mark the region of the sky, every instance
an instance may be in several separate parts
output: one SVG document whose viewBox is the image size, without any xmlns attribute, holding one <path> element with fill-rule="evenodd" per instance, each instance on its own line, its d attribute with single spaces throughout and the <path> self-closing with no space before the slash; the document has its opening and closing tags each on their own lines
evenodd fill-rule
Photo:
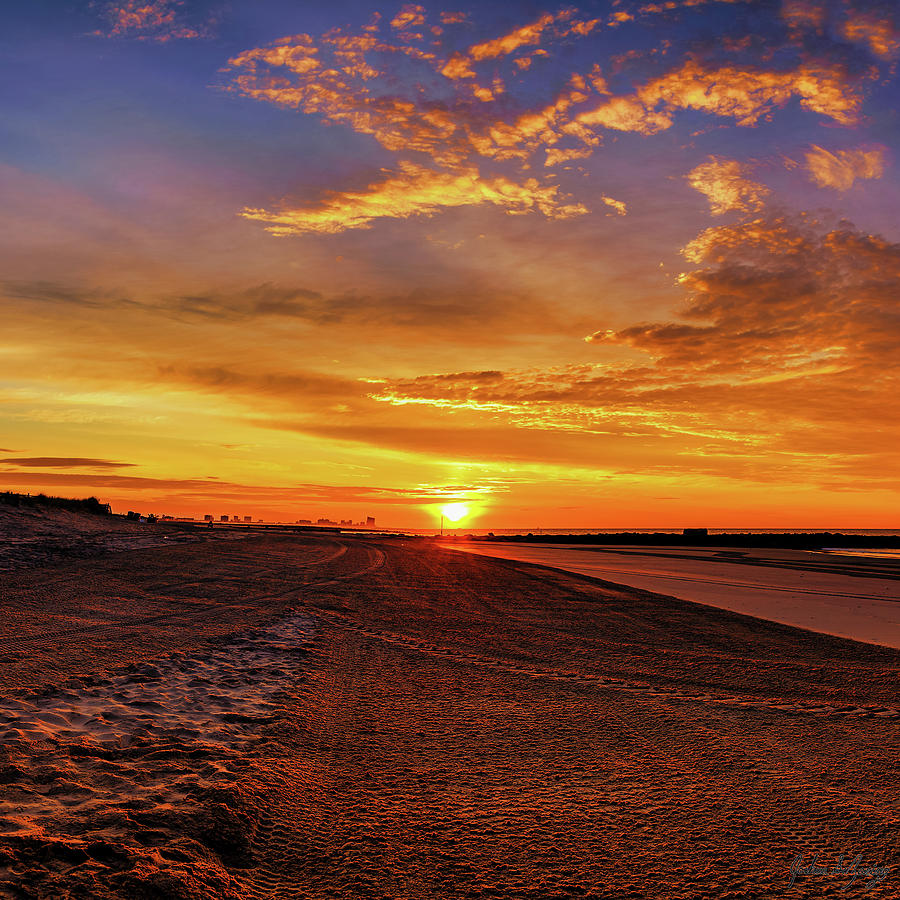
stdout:
<svg viewBox="0 0 900 900">
<path fill-rule="evenodd" d="M 0 489 L 102 498 L 116 509 L 193 516 L 228 514 L 280 520 L 374 517 L 392 527 L 434 527 L 446 503 L 464 503 L 470 514 L 459 524 L 477 528 L 896 527 L 900 476 L 900 184 L 897 110 L 900 9 L 894 0 L 691 0 L 383 6 L 340 0 L 318 5 L 285 0 L 30 0 L 0 10 Z"/>
</svg>

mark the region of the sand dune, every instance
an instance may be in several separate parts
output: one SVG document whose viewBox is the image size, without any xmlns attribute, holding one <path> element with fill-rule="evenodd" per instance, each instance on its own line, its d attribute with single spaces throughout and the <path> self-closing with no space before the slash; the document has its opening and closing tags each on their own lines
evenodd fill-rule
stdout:
<svg viewBox="0 0 900 900">
<path fill-rule="evenodd" d="M 900 795 L 895 763 L 900 746 L 900 654 L 524 564 L 444 551 L 422 542 L 281 536 L 133 551 L 24 571 L 9 579 L 0 602 L 7 621 L 0 678 L 0 895 L 14 897 L 477 897 L 895 897 L 894 861 Z M 818 850 L 820 866 L 854 858 L 877 869 L 844 893 L 849 875 L 804 874 L 786 889 L 799 853 L 808 864 Z M 47 615 L 83 623 L 71 638 L 37 634 Z M 141 598 L 141 614 L 122 613 L 128 597 Z"/>
<path fill-rule="evenodd" d="M 125 520 L 117 517 L 85 514 L 46 507 L 33 507 L 15 508 L 0 504 L 0 573 L 17 571 L 27 567 L 36 567 L 63 560 L 90 558 L 110 552 L 192 542 L 208 536 L 203 533 L 190 533 L 170 528 Z M 229 535 L 217 533 L 217 538 Z"/>
</svg>

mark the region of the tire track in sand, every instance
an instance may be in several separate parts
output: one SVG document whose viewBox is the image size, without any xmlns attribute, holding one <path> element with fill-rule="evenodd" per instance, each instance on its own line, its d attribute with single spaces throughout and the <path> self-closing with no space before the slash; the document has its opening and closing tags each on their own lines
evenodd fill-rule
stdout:
<svg viewBox="0 0 900 900">
<path fill-rule="evenodd" d="M 402 647 L 406 649 L 470 665 L 500 670 L 525 677 L 594 685 L 659 700 L 669 700 L 761 709 L 796 715 L 816 715 L 840 718 L 900 719 L 900 707 L 883 705 L 830 704 L 826 702 L 799 701 L 780 698 L 762 698 L 737 694 L 720 694 L 655 687 L 647 682 L 549 669 L 539 669 L 509 661 L 474 653 L 463 652 L 397 633 L 367 628 L 349 616 L 330 610 L 315 609 L 313 614 L 321 617 L 337 627 L 348 629 L 362 636 Z"/>
</svg>

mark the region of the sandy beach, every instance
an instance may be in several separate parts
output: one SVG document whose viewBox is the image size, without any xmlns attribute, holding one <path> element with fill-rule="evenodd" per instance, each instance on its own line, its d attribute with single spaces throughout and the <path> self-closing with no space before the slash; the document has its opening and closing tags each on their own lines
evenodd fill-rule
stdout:
<svg viewBox="0 0 900 900">
<path fill-rule="evenodd" d="M 14 567 L 3 579 L 0 654 L 0 895 L 11 897 L 392 897 L 636 898 L 897 896 L 895 861 L 900 789 L 895 763 L 900 750 L 899 653 L 525 563 L 453 552 L 420 540 L 298 535 L 199 540 Z"/>
</svg>

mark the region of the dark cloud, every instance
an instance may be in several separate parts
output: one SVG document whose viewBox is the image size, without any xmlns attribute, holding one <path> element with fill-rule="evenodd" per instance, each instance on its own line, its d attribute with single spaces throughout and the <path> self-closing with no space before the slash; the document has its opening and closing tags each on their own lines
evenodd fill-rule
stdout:
<svg viewBox="0 0 900 900">
<path fill-rule="evenodd" d="M 27 468 L 122 468 L 135 466 L 134 464 L 91 458 L 42 457 L 34 457 L 30 458 L 8 458 L 0 459 L 0 462 Z"/>
<path fill-rule="evenodd" d="M 503 490 L 500 484 L 443 484 L 419 485 L 408 488 L 300 483 L 284 486 L 252 485 L 222 480 L 213 477 L 201 478 L 172 479 L 95 473 L 31 473 L 0 470 L 0 478 L 4 483 L 49 488 L 53 486 L 83 486 L 110 491 L 135 490 L 149 492 L 148 502 L 187 500 L 276 502 L 283 505 L 287 497 L 295 505 L 318 503 L 365 503 L 415 506 L 424 503 L 436 503 L 451 497 L 455 499 L 473 498 L 485 493 Z"/>
<path fill-rule="evenodd" d="M 90 308 L 99 308 L 117 302 L 127 302 L 109 292 L 96 289 L 83 289 L 48 281 L 37 281 L 17 282 L 5 281 L 0 288 L 5 296 L 12 300 L 45 303 L 63 306 L 74 306 Z"/>
<path fill-rule="evenodd" d="M 548 303 L 541 299 L 472 284 L 464 285 L 454 291 L 435 289 L 383 294 L 351 293 L 329 297 L 301 287 L 265 283 L 239 291 L 212 291 L 173 298 L 162 302 L 160 309 L 178 317 L 237 322 L 278 317 L 303 321 L 319 326 L 329 325 L 379 329 L 383 340 L 390 338 L 392 332 L 419 331 L 435 334 L 450 332 L 473 343 L 489 343 L 506 339 L 509 334 L 537 330 L 560 329 L 570 324 Z"/>
<path fill-rule="evenodd" d="M 161 366 L 157 373 L 163 378 L 218 393 L 232 394 L 240 397 L 273 398 L 300 401 L 307 400 L 364 397 L 367 385 L 355 380 L 314 372 L 271 373 L 251 374 L 224 367 L 189 367 Z"/>
</svg>

